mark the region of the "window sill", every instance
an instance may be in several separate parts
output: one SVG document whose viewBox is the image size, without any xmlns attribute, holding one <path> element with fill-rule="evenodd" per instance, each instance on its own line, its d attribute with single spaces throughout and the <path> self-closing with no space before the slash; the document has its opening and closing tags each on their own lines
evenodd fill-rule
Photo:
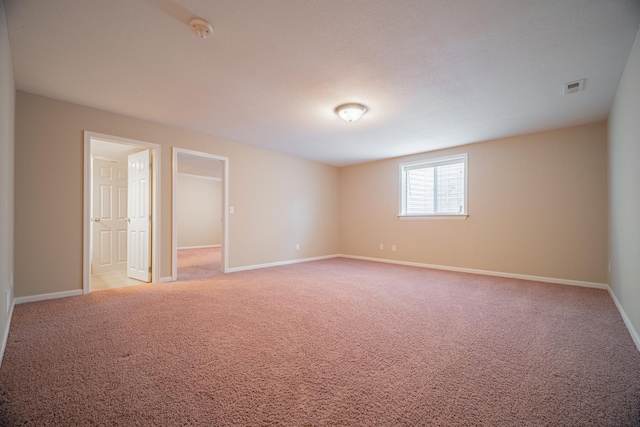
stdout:
<svg viewBox="0 0 640 427">
<path fill-rule="evenodd" d="M 465 214 L 459 215 L 454 215 L 398 215 L 398 218 L 402 220 L 466 220 L 469 215 Z"/>
</svg>

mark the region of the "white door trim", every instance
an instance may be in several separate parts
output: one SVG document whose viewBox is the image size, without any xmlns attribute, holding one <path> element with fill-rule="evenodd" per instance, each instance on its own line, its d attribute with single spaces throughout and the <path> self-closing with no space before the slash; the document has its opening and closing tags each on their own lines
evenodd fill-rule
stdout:
<svg viewBox="0 0 640 427">
<path fill-rule="evenodd" d="M 90 215 L 91 207 L 91 140 L 96 139 L 123 144 L 145 147 L 151 149 L 152 159 L 152 223 L 152 283 L 160 283 L 160 248 L 161 202 L 160 174 L 161 170 L 161 146 L 158 144 L 88 131 L 84 130 L 84 174 L 83 197 L 83 293 L 87 295 L 90 291 L 91 231 Z"/>
<path fill-rule="evenodd" d="M 218 160 L 223 162 L 222 191 L 222 235 L 221 258 L 221 269 L 222 273 L 227 273 L 228 269 L 229 239 L 229 223 L 228 219 L 229 211 L 229 158 L 202 152 L 173 147 L 172 158 L 172 281 L 177 280 L 177 206 L 176 192 L 178 169 L 178 154 L 185 154 Z"/>
</svg>

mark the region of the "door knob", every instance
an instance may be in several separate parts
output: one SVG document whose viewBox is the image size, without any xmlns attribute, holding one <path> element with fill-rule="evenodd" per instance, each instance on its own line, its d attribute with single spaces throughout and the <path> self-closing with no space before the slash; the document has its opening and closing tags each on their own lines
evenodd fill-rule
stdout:
<svg viewBox="0 0 640 427">
<path fill-rule="evenodd" d="M 124 219 L 126 220 L 124 221 L 128 221 L 126 222 L 130 223 L 130 218 L 128 217 Z"/>
<path fill-rule="evenodd" d="M 96 222 L 100 222 L 102 220 L 99 218 L 94 218 L 93 220 Z"/>
</svg>

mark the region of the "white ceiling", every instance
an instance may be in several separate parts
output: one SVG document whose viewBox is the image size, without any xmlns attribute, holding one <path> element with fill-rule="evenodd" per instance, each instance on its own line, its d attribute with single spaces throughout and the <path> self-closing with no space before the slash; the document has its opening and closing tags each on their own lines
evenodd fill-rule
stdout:
<svg viewBox="0 0 640 427">
<path fill-rule="evenodd" d="M 21 90 L 183 128 L 259 147 L 340 166 L 525 133 L 597 121 L 606 118 L 640 21 L 640 1 L 634 0 L 274 0 L 5 0 L 16 85 Z M 344 102 L 362 102 L 370 111 L 357 123 L 342 122 L 332 110 Z M 199 40 L 188 29 L 187 22 L 196 15 L 210 21 L 215 29 L 212 39 Z M 562 84 L 585 77 L 585 91 L 563 97 Z"/>
</svg>

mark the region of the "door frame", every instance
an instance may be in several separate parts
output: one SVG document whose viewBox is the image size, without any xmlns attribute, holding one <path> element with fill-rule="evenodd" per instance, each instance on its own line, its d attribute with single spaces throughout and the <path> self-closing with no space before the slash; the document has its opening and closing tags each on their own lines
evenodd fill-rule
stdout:
<svg viewBox="0 0 640 427">
<path fill-rule="evenodd" d="M 184 154 L 216 160 L 222 161 L 223 165 L 222 180 L 222 233 L 221 256 L 221 273 L 227 273 L 228 269 L 229 237 L 229 158 L 222 156 L 191 150 L 174 147 L 172 149 L 172 280 L 177 281 L 177 191 L 178 157 L 179 154 Z"/>
<path fill-rule="evenodd" d="M 161 195 L 160 187 L 161 155 L 161 148 L 159 144 L 88 131 L 84 130 L 84 153 L 83 160 L 84 172 L 83 195 L 83 294 L 90 294 L 92 237 L 90 220 L 92 196 L 91 176 L 92 172 L 91 161 L 91 139 L 97 139 L 109 142 L 146 148 L 150 150 L 152 159 L 151 214 L 152 218 L 151 223 L 152 230 L 151 235 L 151 263 L 152 270 L 151 283 L 160 283 L 160 255 Z"/>
</svg>

